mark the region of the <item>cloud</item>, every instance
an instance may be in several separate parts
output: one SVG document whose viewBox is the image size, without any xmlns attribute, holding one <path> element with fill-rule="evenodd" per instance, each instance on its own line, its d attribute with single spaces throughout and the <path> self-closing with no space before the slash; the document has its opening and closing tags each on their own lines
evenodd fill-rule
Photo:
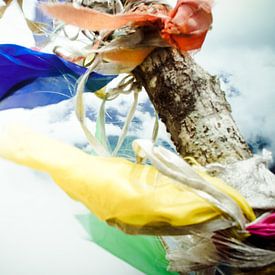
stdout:
<svg viewBox="0 0 275 275">
<path fill-rule="evenodd" d="M 218 49 L 222 47 L 237 47 L 241 45 L 251 48 L 260 48 L 264 45 L 269 45 L 273 48 L 275 48 L 275 43 L 274 28 L 275 24 L 274 17 L 275 2 L 272 0 L 259 1 L 255 0 L 233 0 L 229 1 L 219 0 L 215 2 L 213 9 L 213 30 L 209 32 L 206 45 L 204 46 L 214 49 Z"/>
<path fill-rule="evenodd" d="M 28 28 L 27 24 L 17 2 L 18 1 L 13 1 L 5 12 L 3 16 L 0 21 L 0 43 L 10 43 L 22 45 L 28 47 L 33 47 L 35 44 L 34 39 L 32 33 Z"/>
</svg>

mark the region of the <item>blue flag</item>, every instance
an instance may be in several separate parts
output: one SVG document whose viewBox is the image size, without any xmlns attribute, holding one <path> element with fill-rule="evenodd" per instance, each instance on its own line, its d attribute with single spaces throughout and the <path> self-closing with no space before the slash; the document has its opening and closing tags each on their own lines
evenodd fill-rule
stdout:
<svg viewBox="0 0 275 275">
<path fill-rule="evenodd" d="M 2 44 L 0 47 L 0 110 L 22 107 L 23 108 L 31 108 L 56 103 L 74 96 L 78 78 L 85 73 L 86 68 L 77 65 L 61 58 L 53 54 L 44 53 L 32 50 L 21 46 L 9 44 Z M 90 77 L 86 85 L 86 91 L 94 92 L 101 88 L 111 81 L 115 76 L 97 74 L 93 72 Z"/>
</svg>

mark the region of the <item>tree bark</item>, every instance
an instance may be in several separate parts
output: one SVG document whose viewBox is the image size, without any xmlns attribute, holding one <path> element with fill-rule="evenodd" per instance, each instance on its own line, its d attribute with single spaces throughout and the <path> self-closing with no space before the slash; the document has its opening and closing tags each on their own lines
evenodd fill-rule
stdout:
<svg viewBox="0 0 275 275">
<path fill-rule="evenodd" d="M 135 76 L 141 81 L 147 92 L 160 118 L 165 124 L 178 151 L 183 156 L 192 156 L 202 165 L 214 162 L 226 163 L 251 157 L 251 153 L 245 141 L 241 135 L 231 115 L 231 109 L 229 104 L 226 100 L 224 92 L 221 89 L 217 77 L 210 75 L 194 62 L 192 58 L 187 55 L 183 56 L 176 49 L 170 49 L 161 48 L 155 50 L 139 67 L 134 70 Z"/>
</svg>

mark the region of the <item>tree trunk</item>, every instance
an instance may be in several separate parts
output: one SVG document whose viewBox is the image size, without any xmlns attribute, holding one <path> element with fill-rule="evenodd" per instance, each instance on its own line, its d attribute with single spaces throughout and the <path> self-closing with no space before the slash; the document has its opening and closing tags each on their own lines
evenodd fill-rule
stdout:
<svg viewBox="0 0 275 275">
<path fill-rule="evenodd" d="M 178 151 L 183 156 L 193 156 L 199 163 L 203 165 L 214 162 L 226 163 L 236 160 L 246 159 L 251 157 L 251 153 L 246 143 L 240 133 L 231 115 L 231 109 L 219 84 L 217 77 L 210 75 L 197 65 L 189 55 L 183 56 L 176 50 L 160 48 L 154 51 L 134 72 L 137 78 L 141 81 L 147 92 L 160 118 L 165 124 Z"/>
</svg>

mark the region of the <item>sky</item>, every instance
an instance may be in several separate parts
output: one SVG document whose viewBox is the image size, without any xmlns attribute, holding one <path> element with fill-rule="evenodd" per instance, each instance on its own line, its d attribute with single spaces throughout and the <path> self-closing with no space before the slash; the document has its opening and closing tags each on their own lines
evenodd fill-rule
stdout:
<svg viewBox="0 0 275 275">
<path fill-rule="evenodd" d="M 63 274 L 70 275 L 107 274 L 132 275 L 140 273 L 87 240 L 85 233 L 73 216 L 77 213 L 82 213 L 86 211 L 83 207 L 66 196 L 52 181 L 48 176 L 0 159 L 0 274 L 9 275 L 36 275 L 45 274 L 58 275 Z M 274 98 L 275 88 L 275 18 L 273 14 L 275 9 L 275 0 L 217 0 L 214 5 L 213 12 L 214 17 L 213 28 L 209 33 L 202 49 L 194 57 L 198 63 L 210 73 L 225 76 L 225 80 L 221 82 L 222 87 L 226 92 L 233 111 L 233 116 L 246 139 L 252 143 L 258 140 L 259 136 L 268 139 L 267 147 L 272 150 L 275 156 L 275 102 Z M 72 101 L 67 101 L 56 105 L 29 110 L 11 110 L 0 113 L 0 126 L 15 120 L 19 121 L 41 132 L 74 145 L 86 142 L 74 115 Z M 34 45 L 34 41 L 15 3 L 0 22 L 0 43 L 15 43 L 30 47 Z M 153 119 L 139 108 L 137 116 L 142 121 L 142 127 L 138 129 L 131 129 L 132 133 L 146 137 L 150 137 Z M 119 117 L 125 116 L 131 97 L 124 97 L 113 103 L 113 107 L 119 109 Z M 108 125 L 107 133 L 118 134 L 120 130 L 117 125 Z M 93 108 L 98 108 L 99 102 L 87 94 L 85 102 L 93 102 Z M 24 2 L 27 14 L 31 15 L 32 0 Z M 168 137 L 162 124 L 161 137 L 164 139 Z M 147 99 L 145 94 L 141 94 L 141 103 L 145 103 Z M 93 129 L 95 125 L 91 122 L 89 126 Z"/>
</svg>

